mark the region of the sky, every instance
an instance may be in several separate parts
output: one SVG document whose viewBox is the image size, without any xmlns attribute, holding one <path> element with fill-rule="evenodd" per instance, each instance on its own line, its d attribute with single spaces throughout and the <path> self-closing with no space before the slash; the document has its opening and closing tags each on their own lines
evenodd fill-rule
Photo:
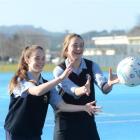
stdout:
<svg viewBox="0 0 140 140">
<path fill-rule="evenodd" d="M 52 32 L 64 32 L 66 31 L 78 33 L 84 33 L 90 31 L 96 31 L 109 30 L 107 31 L 116 30 L 129 30 L 139 23 L 140 23 L 140 0 L 0 0 L 0 26 L 25 25 L 32 25 L 37 28 L 41 28 L 40 27 Z"/>
</svg>

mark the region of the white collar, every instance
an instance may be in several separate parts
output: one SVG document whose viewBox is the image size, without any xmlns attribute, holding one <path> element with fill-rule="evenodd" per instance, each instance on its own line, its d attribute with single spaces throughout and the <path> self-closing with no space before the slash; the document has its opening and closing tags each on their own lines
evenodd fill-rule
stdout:
<svg viewBox="0 0 140 140">
<path fill-rule="evenodd" d="M 43 83 L 43 79 L 41 73 L 38 80 L 38 81 L 35 80 L 31 72 L 29 72 L 28 70 L 27 75 L 30 80 L 33 80 L 37 82 L 37 84 L 37 85 Z"/>
</svg>

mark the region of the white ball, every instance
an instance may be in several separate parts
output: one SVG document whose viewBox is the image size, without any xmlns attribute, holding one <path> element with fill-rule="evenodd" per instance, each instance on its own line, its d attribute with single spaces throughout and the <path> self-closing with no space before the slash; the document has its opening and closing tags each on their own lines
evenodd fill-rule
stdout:
<svg viewBox="0 0 140 140">
<path fill-rule="evenodd" d="M 117 67 L 117 75 L 120 81 L 120 83 L 127 85 L 128 86 L 132 86 L 130 87 L 140 85 L 140 59 L 136 57 L 128 57 L 120 61 Z"/>
</svg>

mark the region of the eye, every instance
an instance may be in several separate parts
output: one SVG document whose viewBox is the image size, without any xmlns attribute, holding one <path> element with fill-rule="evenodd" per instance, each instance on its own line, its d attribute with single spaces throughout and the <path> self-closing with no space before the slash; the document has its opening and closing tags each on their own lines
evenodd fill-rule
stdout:
<svg viewBox="0 0 140 140">
<path fill-rule="evenodd" d="M 73 44 L 73 48 L 77 48 L 75 49 L 79 48 L 83 49 L 84 48 L 83 44 L 78 44 L 80 45 L 76 44 Z"/>
<path fill-rule="evenodd" d="M 79 46 L 77 44 L 73 44 L 73 47 L 77 48 Z"/>
</svg>

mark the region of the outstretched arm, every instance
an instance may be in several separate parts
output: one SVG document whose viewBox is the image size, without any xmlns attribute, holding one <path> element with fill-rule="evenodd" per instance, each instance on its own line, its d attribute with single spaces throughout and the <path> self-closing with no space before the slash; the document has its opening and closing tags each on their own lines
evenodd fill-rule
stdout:
<svg viewBox="0 0 140 140">
<path fill-rule="evenodd" d="M 107 93 L 111 90 L 113 85 L 119 83 L 119 79 L 118 79 L 117 75 L 112 73 L 112 68 L 109 68 L 109 72 L 108 81 L 105 85 L 104 84 L 103 91 Z"/>
<path fill-rule="evenodd" d="M 33 95 L 40 96 L 44 94 L 58 84 L 67 77 L 68 77 L 71 72 L 72 72 L 71 65 L 67 68 L 66 68 L 64 72 L 59 76 L 50 81 L 47 82 L 37 86 L 30 87 L 28 90 L 29 93 Z"/>
<path fill-rule="evenodd" d="M 84 111 L 88 113 L 89 115 L 96 114 L 99 112 L 101 112 L 101 107 L 100 106 L 96 106 L 96 101 L 93 101 L 88 103 L 84 105 L 77 105 L 67 104 L 63 101 L 61 101 L 58 105 L 58 111 L 67 112 L 77 112 Z"/>
</svg>

